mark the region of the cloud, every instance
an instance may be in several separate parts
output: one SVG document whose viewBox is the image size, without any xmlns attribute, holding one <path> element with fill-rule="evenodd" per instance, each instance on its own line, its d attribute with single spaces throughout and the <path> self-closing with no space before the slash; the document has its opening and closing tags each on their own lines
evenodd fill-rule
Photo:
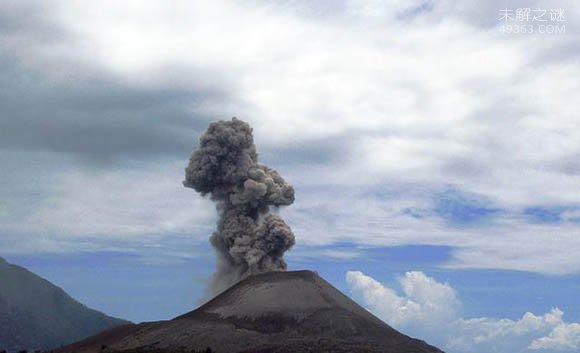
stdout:
<svg viewBox="0 0 580 353">
<path fill-rule="evenodd" d="M 359 271 L 348 271 L 346 275 L 346 281 L 353 294 L 372 312 L 389 324 L 407 333 L 421 337 L 451 353 L 476 352 L 486 353 L 493 352 L 504 352 L 523 353 L 532 350 L 570 352 L 576 352 L 580 347 L 580 323 L 566 323 L 563 319 L 563 312 L 556 308 L 545 314 L 539 316 L 527 311 L 520 319 L 473 318 L 467 319 L 461 318 L 459 308 L 461 304 L 453 288 L 448 284 L 441 283 L 421 272 L 408 272 L 398 280 L 402 290 L 401 294 Z"/>
<path fill-rule="evenodd" d="M 577 350 L 580 346 L 580 324 L 576 323 L 568 324 L 561 323 L 547 336 L 536 339 L 530 344 L 529 348 L 535 350 L 557 350 L 561 351 L 570 350 Z"/>
<path fill-rule="evenodd" d="M 28 68 L 16 64 L 14 59 L 0 55 L 0 87 L 4 87 L 0 96 L 0 148 L 11 150 L 51 151 L 75 154 L 86 159 L 99 162 L 131 157 L 148 157 L 160 155 L 181 156 L 186 158 L 191 149 L 191 143 L 197 133 L 209 120 L 194 102 L 201 100 L 206 103 L 221 96 L 218 92 L 205 92 L 194 88 L 184 89 L 153 89 L 130 86 L 103 73 L 99 78 L 86 73 L 73 73 L 65 79 L 56 79 L 49 77 L 50 73 L 32 72 Z"/>
<path fill-rule="evenodd" d="M 458 302 L 453 289 L 446 284 L 441 284 L 426 276 L 421 272 L 407 272 L 399 281 L 405 295 L 401 297 L 392 289 L 384 286 L 377 281 L 359 271 L 349 271 L 346 275 L 346 280 L 352 291 L 362 295 L 364 301 L 380 318 L 388 318 L 390 323 L 397 326 L 410 324 L 414 322 L 433 323 L 440 323 L 454 317 Z"/>
<path fill-rule="evenodd" d="M 4 4 L 0 53 L 0 146 L 2 153 L 25 154 L 42 169 L 57 164 L 79 180 L 90 179 L 101 186 L 113 175 L 141 174 L 143 169 L 125 161 L 138 159 L 150 170 L 167 168 L 160 159 L 181 160 L 185 164 L 198 135 L 210 120 L 239 116 L 251 123 L 263 157 L 291 181 L 304 180 L 297 188 L 297 204 L 287 212 L 300 242 L 321 246 L 343 241 L 368 246 L 419 244 L 453 246 L 449 268 L 501 268 L 556 274 L 580 272 L 580 261 L 571 249 L 578 248 L 576 213 L 580 196 L 578 154 L 580 137 L 573 103 L 580 79 L 577 23 L 568 20 L 566 35 L 507 35 L 496 18 L 505 1 L 474 2 L 454 1 L 296 1 L 240 3 L 220 0 L 163 2 L 59 1 L 49 7 L 35 0 Z M 90 235 L 64 216 L 63 196 L 55 194 L 48 183 L 20 185 L 17 180 L 30 171 L 16 157 L 4 168 L 15 170 L 14 191 L 3 187 L 0 215 L 20 233 L 32 234 L 69 232 L 81 241 Z M 91 214 L 98 210 L 97 222 L 84 218 L 91 227 L 116 233 L 123 227 L 107 210 L 112 200 L 92 195 Z M 173 228 L 147 225 L 139 212 L 123 211 L 128 231 L 158 232 L 157 237 L 172 237 Z M 565 209 L 559 222 L 535 222 L 521 212 L 531 207 Z M 52 214 L 67 225 L 41 219 L 42 229 L 12 215 L 24 212 L 36 216 Z M 89 196 L 73 190 L 65 194 L 71 205 L 80 205 Z M 580 15 L 579 5 L 567 3 L 564 8 L 570 20 Z M 49 176 L 76 188 L 75 181 L 56 170 Z M 114 204 L 132 206 L 131 193 L 120 193 Z M 556 2 L 533 2 L 540 7 L 557 6 Z M 183 173 L 172 167 L 170 171 L 179 179 Z M 157 208 L 142 213 L 162 215 Z M 88 205 L 70 211 L 76 215 Z M 139 207 L 158 207 L 146 202 Z"/>
<path fill-rule="evenodd" d="M 123 167 L 113 170 L 100 168 L 80 170 L 73 167 L 63 168 L 59 163 L 63 163 L 63 157 L 54 153 L 46 155 L 38 160 L 30 159 L 32 152 L 13 152 L 0 158 L 4 162 L 15 160 L 28 162 L 27 173 L 21 174 L 23 167 L 16 173 L 10 171 L 1 178 L 5 181 L 0 187 L 0 191 L 6 196 L 0 204 L 0 231 L 3 235 L 0 240 L 4 253 L 40 253 L 107 250 L 137 251 L 148 253 L 148 248 L 159 246 L 159 256 L 184 249 L 163 249 L 169 244 L 176 245 L 174 239 L 187 239 L 192 244 L 199 240 L 205 242 L 215 222 L 214 208 L 209 200 L 195 197 L 182 187 L 183 167 L 181 161 L 159 159 L 152 164 L 135 161 L 125 161 Z M 43 194 L 37 194 L 38 185 L 43 185 Z M 47 159 L 53 163 L 43 164 Z"/>
<path fill-rule="evenodd" d="M 227 100 L 225 91 L 196 81 L 184 86 L 153 87 L 133 83 L 107 69 L 96 59 L 89 39 L 68 26 L 59 19 L 59 12 L 66 8 L 66 4 L 62 3 L 49 6 L 37 1 L 23 1 L 1 4 L 1 14 L 12 14 L 3 18 L 0 40 L 0 149 L 7 150 L 51 151 L 76 154 L 92 163 L 109 162 L 117 158 L 148 157 L 161 155 L 180 156 L 187 158 L 197 135 L 215 117 L 206 115 L 205 107 Z"/>
<path fill-rule="evenodd" d="M 384 247 L 414 244 L 451 247 L 448 259 L 442 259 L 438 265 L 446 268 L 463 269 L 503 269 L 535 272 L 553 275 L 571 274 L 579 272 L 580 262 L 573 249 L 577 248 L 577 223 L 565 221 L 556 224 L 531 222 L 521 209 L 500 209 L 496 203 L 489 204 L 481 195 L 464 194 L 460 191 L 410 183 L 379 185 L 356 185 L 348 187 L 330 186 L 309 186 L 296 183 L 297 196 L 295 204 L 285 212 L 289 223 L 293 225 L 299 243 L 313 247 L 330 246 L 334 244 L 347 243 L 367 247 Z M 312 180 L 324 180 L 324 172 L 319 175 L 316 166 L 299 172 L 301 176 L 308 173 Z M 462 214 L 460 210 L 466 208 L 492 210 L 491 214 L 480 217 L 476 214 Z M 468 218 L 472 223 L 452 222 L 454 217 Z M 454 212 L 441 212 L 441 203 Z M 296 180 L 289 171 L 288 180 Z M 334 173 L 333 177 L 341 177 Z"/>
</svg>

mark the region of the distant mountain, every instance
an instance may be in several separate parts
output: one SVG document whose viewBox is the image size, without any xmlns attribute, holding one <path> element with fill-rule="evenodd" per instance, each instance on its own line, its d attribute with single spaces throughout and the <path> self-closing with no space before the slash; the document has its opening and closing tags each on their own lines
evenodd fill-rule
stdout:
<svg viewBox="0 0 580 353">
<path fill-rule="evenodd" d="M 444 353 L 424 342 L 401 334 L 371 314 L 339 291 L 312 271 L 295 271 L 290 272 L 274 272 L 253 276 L 241 281 L 196 310 L 169 321 L 154 322 L 116 328 L 64 348 L 56 353 L 92 353 L 122 351 L 133 353 L 146 352 L 152 353 L 205 352 L 208 347 L 215 353 L 314 353 L 318 352 L 341 353 Z"/>
<path fill-rule="evenodd" d="M 110 328 L 128 323 L 129 322 L 108 316 L 102 313 L 88 308 L 67 295 L 62 289 L 21 267 L 7 263 L 4 259 L 0 257 L 0 350 L 14 351 L 23 349 L 32 350 L 53 348 L 79 340 Z"/>
</svg>

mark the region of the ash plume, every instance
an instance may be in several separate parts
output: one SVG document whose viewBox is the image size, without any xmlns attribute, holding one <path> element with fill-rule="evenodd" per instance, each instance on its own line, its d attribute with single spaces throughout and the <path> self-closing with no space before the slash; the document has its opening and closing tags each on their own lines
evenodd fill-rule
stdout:
<svg viewBox="0 0 580 353">
<path fill-rule="evenodd" d="M 203 195 L 209 195 L 216 204 L 219 217 L 216 230 L 209 239 L 218 256 L 217 269 L 214 274 L 210 288 L 213 294 L 217 294 L 242 279 L 250 275 L 265 272 L 286 270 L 287 266 L 283 258 L 284 252 L 294 246 L 295 238 L 290 228 L 279 215 L 270 213 L 270 206 L 278 207 L 292 204 L 294 200 L 294 188 L 279 175 L 277 171 L 259 163 L 251 127 L 247 123 L 235 118 L 229 121 L 221 121 L 212 123 L 201 137 L 198 149 L 194 151 L 185 172 L 184 186 L 192 188 Z"/>
</svg>

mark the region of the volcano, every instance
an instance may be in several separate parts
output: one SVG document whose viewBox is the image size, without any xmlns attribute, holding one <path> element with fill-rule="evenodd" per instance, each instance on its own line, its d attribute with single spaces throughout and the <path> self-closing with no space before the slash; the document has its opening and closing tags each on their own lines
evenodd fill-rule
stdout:
<svg viewBox="0 0 580 353">
<path fill-rule="evenodd" d="M 314 272 L 308 271 L 290 271 L 286 272 L 271 272 L 250 277 L 236 284 L 195 310 L 171 320 L 119 327 L 61 349 L 58 353 L 99 353 L 104 351 L 149 352 L 181 352 L 210 351 L 220 353 L 301 353 L 306 352 L 363 353 L 444 353 L 420 340 L 411 338 L 398 332 L 354 302 Z"/>
</svg>

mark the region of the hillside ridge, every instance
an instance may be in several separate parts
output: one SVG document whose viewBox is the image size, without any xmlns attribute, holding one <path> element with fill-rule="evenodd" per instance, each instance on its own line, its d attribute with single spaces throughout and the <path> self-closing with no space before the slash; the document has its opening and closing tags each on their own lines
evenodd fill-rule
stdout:
<svg viewBox="0 0 580 353">
<path fill-rule="evenodd" d="M 9 263 L 6 259 L 0 257 L 0 350 L 11 352 L 25 349 L 30 351 L 51 349 L 95 334 L 103 330 L 127 323 L 127 321 L 108 316 L 81 303 L 70 296 L 61 288 L 23 267 Z"/>
</svg>

